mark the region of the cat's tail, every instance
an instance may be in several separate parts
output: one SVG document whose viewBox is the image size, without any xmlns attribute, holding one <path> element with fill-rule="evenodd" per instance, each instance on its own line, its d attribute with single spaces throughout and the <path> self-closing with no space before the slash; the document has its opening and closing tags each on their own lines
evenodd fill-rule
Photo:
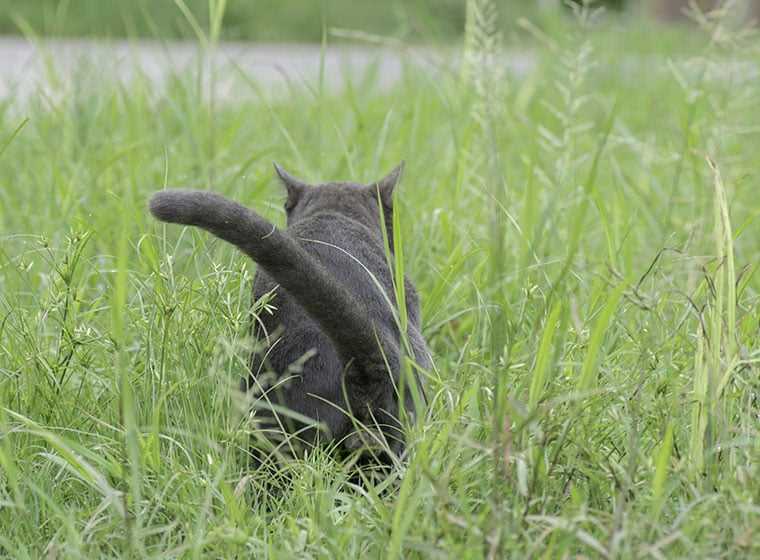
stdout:
<svg viewBox="0 0 760 560">
<path fill-rule="evenodd" d="M 150 202 L 150 212 L 161 221 L 200 227 L 236 246 L 255 261 L 321 325 L 346 363 L 352 363 L 351 370 L 375 377 L 388 374 L 388 368 L 398 372 L 398 344 L 389 336 L 378 331 L 364 305 L 347 290 L 295 239 L 250 209 L 217 194 L 203 191 L 168 190 L 155 193 Z"/>
</svg>

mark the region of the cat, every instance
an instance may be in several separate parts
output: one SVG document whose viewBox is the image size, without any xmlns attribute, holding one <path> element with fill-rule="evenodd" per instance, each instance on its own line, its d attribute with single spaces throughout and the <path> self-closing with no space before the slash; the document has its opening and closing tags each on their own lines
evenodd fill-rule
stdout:
<svg viewBox="0 0 760 560">
<path fill-rule="evenodd" d="M 418 295 L 409 278 L 403 279 L 408 326 L 405 346 L 400 333 L 393 279 L 385 248 L 384 233 L 393 249 L 393 193 L 403 171 L 403 162 L 381 180 L 367 185 L 339 182 L 310 186 L 274 164 L 275 171 L 286 191 L 287 227 L 283 231 L 252 211 L 215 193 L 203 191 L 167 190 L 154 194 L 148 207 L 155 218 L 165 222 L 197 226 L 234 245 L 259 265 L 253 284 L 254 301 L 273 293 L 268 312 L 261 312 L 254 323 L 253 335 L 263 345 L 252 353 L 249 376 L 241 382 L 242 389 L 256 392 L 261 404 L 255 412 L 259 427 L 273 451 L 327 443 L 347 454 L 371 455 L 370 463 L 390 465 L 405 453 L 405 440 L 401 422 L 401 409 L 412 418 L 425 398 L 417 369 L 430 370 L 433 361 L 421 331 Z M 416 365 L 401 383 L 404 348 L 409 349 Z"/>
</svg>

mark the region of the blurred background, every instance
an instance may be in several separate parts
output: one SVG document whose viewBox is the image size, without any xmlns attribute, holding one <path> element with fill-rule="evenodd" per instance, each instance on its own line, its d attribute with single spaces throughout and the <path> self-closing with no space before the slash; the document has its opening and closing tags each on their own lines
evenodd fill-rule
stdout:
<svg viewBox="0 0 760 560">
<path fill-rule="evenodd" d="M 317 0 L 305 2 L 273 0 L 226 0 L 220 39 L 268 42 L 319 42 L 325 31 L 340 38 L 348 35 L 340 30 L 350 30 L 414 42 L 444 42 L 462 35 L 466 17 L 466 0 Z M 198 29 L 209 29 L 209 2 L 203 0 L 0 0 L 0 33 L 13 35 L 74 37 L 191 39 L 196 37 Z M 647 26 L 655 22 L 685 22 L 695 10 L 708 11 L 722 5 L 730 5 L 732 16 L 744 22 L 760 18 L 760 0 L 595 0 L 586 4 L 605 8 L 609 18 L 633 27 Z M 496 3 L 499 8 L 500 26 L 507 40 L 518 41 L 522 38 L 519 22 L 523 17 L 538 25 L 550 26 L 559 18 L 572 19 L 566 17 L 581 0 L 502 0 Z"/>
</svg>

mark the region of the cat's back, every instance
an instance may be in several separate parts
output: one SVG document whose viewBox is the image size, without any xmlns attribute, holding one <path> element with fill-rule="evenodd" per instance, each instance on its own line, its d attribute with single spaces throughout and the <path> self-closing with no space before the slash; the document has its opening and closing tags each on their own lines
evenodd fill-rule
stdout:
<svg viewBox="0 0 760 560">
<path fill-rule="evenodd" d="M 287 231 L 295 240 L 329 272 L 333 279 L 367 307 L 367 311 L 377 320 L 386 317 L 392 320 L 392 313 L 388 301 L 393 299 L 392 282 L 384 249 L 382 238 L 365 225 L 335 213 L 325 212 L 308 218 L 293 225 Z M 260 297 L 275 287 L 274 282 L 261 270 L 257 275 L 255 285 L 255 297 Z M 287 315 L 290 311 L 290 304 L 286 310 L 278 315 Z M 294 299 L 284 292 L 283 299 Z"/>
<path fill-rule="evenodd" d="M 336 283 L 351 293 L 373 319 L 376 326 L 392 336 L 397 334 L 395 322 L 387 296 L 393 298 L 390 277 L 381 240 L 374 239 L 368 229 L 353 221 L 327 214 L 321 214 L 300 222 L 288 229 L 288 233 L 314 258 L 328 271 Z M 259 268 L 254 279 L 253 296 L 257 300 L 274 290 L 274 297 L 268 310 L 260 313 L 253 326 L 256 339 L 263 340 L 274 333 L 277 341 L 266 350 L 266 360 L 275 371 L 282 373 L 308 352 L 315 351 L 315 356 L 302 365 L 302 382 L 309 385 L 311 392 L 332 400 L 341 398 L 340 376 L 325 375 L 325 372 L 340 372 L 345 367 L 332 341 L 320 326 L 297 301 L 297 297 L 283 289 L 263 270 Z M 313 416 L 317 412 L 300 406 L 309 404 L 292 394 L 290 404 L 305 414 Z M 252 371 L 261 369 L 263 356 L 254 355 Z M 345 309 L 331 309 L 332 313 L 342 317 L 347 313 Z"/>
<path fill-rule="evenodd" d="M 309 253 L 315 256 L 323 266 L 331 272 L 337 281 L 345 285 L 348 289 L 370 297 L 374 294 L 381 296 L 378 284 L 386 291 L 392 288 L 392 284 L 382 237 L 381 235 L 359 221 L 336 214 L 326 212 L 294 225 L 289 231 Z"/>
</svg>

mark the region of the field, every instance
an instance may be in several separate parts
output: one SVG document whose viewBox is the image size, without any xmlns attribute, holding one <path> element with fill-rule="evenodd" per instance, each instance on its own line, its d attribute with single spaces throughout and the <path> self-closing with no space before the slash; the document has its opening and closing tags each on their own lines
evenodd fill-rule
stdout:
<svg viewBox="0 0 760 560">
<path fill-rule="evenodd" d="M 436 38 L 447 39 L 462 32 L 465 15 L 465 3 L 459 0 L 386 0 L 381 3 L 371 0 L 323 0 L 307 2 L 283 2 L 276 0 L 226 0 L 213 3 L 225 10 L 220 36 L 227 40 L 320 41 L 324 26 L 362 30 L 371 33 L 429 40 Z M 207 0 L 62 0 L 0 0 L 0 32 L 27 33 L 61 36 L 136 37 L 187 39 L 196 38 L 192 20 L 206 30 L 214 15 Z M 523 13 L 530 12 L 529 2 L 518 0 L 518 10 Z"/>
<path fill-rule="evenodd" d="M 466 33 L 464 66 L 431 77 L 410 67 L 390 92 L 376 88 L 371 74 L 334 93 L 312 82 L 275 95 L 243 75 L 237 101 L 215 102 L 192 72 L 175 76 L 163 89 L 137 77 L 125 84 L 79 72 L 58 95 L 39 94 L 0 103 L 0 555 L 15 558 L 181 557 L 208 558 L 570 558 L 748 558 L 760 556 L 760 224 L 760 76 L 758 39 L 708 21 L 708 32 L 683 31 L 683 41 L 615 40 L 616 32 L 581 20 L 549 38 L 536 31 L 530 46 L 536 61 L 527 76 L 501 75 L 495 27 L 486 17 Z M 236 386 L 250 353 L 250 281 L 255 267 L 230 247 L 198 231 L 160 225 L 145 210 L 151 192 L 169 186 L 207 188 L 228 195 L 283 223 L 282 194 L 272 175 L 273 159 L 307 180 L 375 180 L 403 158 L 407 164 L 397 201 L 405 267 L 420 291 L 424 326 L 437 367 L 425 377 L 430 410 L 409 431 L 413 451 L 407 464 L 381 487 L 349 486 L 345 467 L 320 451 L 288 467 L 294 486 L 279 498 L 262 494 L 263 475 L 247 468 L 248 413 Z"/>
</svg>

